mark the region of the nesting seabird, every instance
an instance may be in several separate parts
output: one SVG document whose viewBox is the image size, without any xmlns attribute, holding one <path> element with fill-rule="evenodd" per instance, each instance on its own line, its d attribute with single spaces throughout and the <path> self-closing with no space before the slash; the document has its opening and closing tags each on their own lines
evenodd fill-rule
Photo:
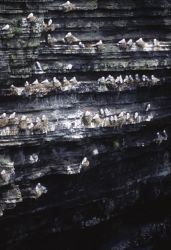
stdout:
<svg viewBox="0 0 171 250">
<path fill-rule="evenodd" d="M 149 104 L 147 104 L 145 111 L 148 112 L 150 110 L 151 106 L 150 102 Z"/>
<path fill-rule="evenodd" d="M 98 79 L 98 84 L 105 84 L 106 82 L 106 81 L 105 77 L 102 77 Z"/>
<path fill-rule="evenodd" d="M 65 37 L 64 38 L 64 39 L 66 43 L 71 44 L 79 42 L 80 40 L 73 35 L 72 34 L 70 31 L 69 33 L 67 33 Z"/>
<path fill-rule="evenodd" d="M 24 85 L 25 87 L 29 86 L 29 82 L 27 80 Z"/>
<path fill-rule="evenodd" d="M 123 83 L 128 83 L 129 81 L 129 77 L 130 76 L 126 75 L 123 81 L 125 82 Z"/>
<path fill-rule="evenodd" d="M 154 38 L 153 43 L 155 47 L 160 47 L 160 42 L 156 39 L 155 40 Z"/>
<path fill-rule="evenodd" d="M 118 118 L 123 118 L 124 117 L 124 113 L 126 112 L 122 111 L 118 116 Z"/>
<path fill-rule="evenodd" d="M 32 85 L 36 85 L 40 83 L 39 82 L 37 78 L 32 84 Z"/>
<path fill-rule="evenodd" d="M 131 48 L 133 44 L 133 40 L 132 39 L 129 39 L 128 43 L 127 41 L 127 47 L 130 48 Z"/>
<path fill-rule="evenodd" d="M 11 25 L 7 24 L 1 28 L 3 29 L 1 30 L 5 31 L 9 30 L 10 26 Z"/>
<path fill-rule="evenodd" d="M 123 39 L 118 42 L 118 46 L 122 49 L 126 49 L 127 48 L 127 44 L 126 39 Z"/>
<path fill-rule="evenodd" d="M 152 74 L 151 79 L 152 84 L 156 84 L 161 81 L 159 80 L 161 79 L 159 79 L 153 75 Z"/>
<path fill-rule="evenodd" d="M 71 64 L 67 64 L 69 65 L 66 65 L 65 69 L 67 70 L 71 70 L 73 67 L 73 65 Z"/>
<path fill-rule="evenodd" d="M 68 81 L 72 84 L 78 84 L 78 82 L 76 78 L 77 77 L 73 77 Z"/>
<path fill-rule="evenodd" d="M 134 117 L 134 119 L 137 119 L 139 115 L 138 112 L 135 112 Z"/>
<path fill-rule="evenodd" d="M 99 112 L 99 113 L 103 118 L 105 114 L 104 109 L 101 108 Z"/>
<path fill-rule="evenodd" d="M 138 83 L 141 81 L 138 73 L 137 75 L 136 73 L 135 78 L 135 82 Z"/>
<path fill-rule="evenodd" d="M 76 9 L 76 8 L 75 4 L 73 4 L 69 1 L 65 2 L 65 3 L 61 5 L 63 9 L 64 12 L 69 12 Z"/>
<path fill-rule="evenodd" d="M 36 197 L 33 198 L 38 198 L 42 196 L 43 194 L 47 193 L 47 188 L 39 183 L 38 183 L 35 188 L 34 190 Z"/>
<path fill-rule="evenodd" d="M 87 158 L 88 157 L 84 157 L 81 163 L 81 166 L 86 167 L 87 167 L 91 164 L 90 163 Z"/>
<path fill-rule="evenodd" d="M 104 48 L 104 44 L 102 40 L 100 40 L 95 44 L 92 46 L 95 47 L 99 50 L 102 50 Z"/>
<path fill-rule="evenodd" d="M 16 115 L 16 112 L 13 112 L 10 116 L 9 114 L 9 119 L 15 119 Z"/>
<path fill-rule="evenodd" d="M 46 79 L 42 81 L 41 84 L 49 84 L 50 83 L 48 79 Z"/>
<path fill-rule="evenodd" d="M 53 22 L 51 18 L 48 22 L 48 26 L 51 26 Z"/>
<path fill-rule="evenodd" d="M 108 108 L 105 108 L 104 112 L 105 116 L 109 116 L 110 114 L 110 110 L 109 112 Z"/>
<path fill-rule="evenodd" d="M 154 140 L 156 143 L 161 144 L 162 143 L 164 139 L 162 135 L 158 132 L 156 134 L 156 138 Z"/>
<path fill-rule="evenodd" d="M 130 117 L 130 113 L 126 113 L 126 120 L 129 120 L 131 116 Z"/>
<path fill-rule="evenodd" d="M 36 18 L 33 13 L 30 13 L 27 17 L 28 21 L 32 22 L 36 21 Z"/>
<path fill-rule="evenodd" d="M 82 119 L 85 126 L 91 126 L 92 118 L 93 120 L 92 113 L 90 111 L 86 111 L 84 114 Z"/>
<path fill-rule="evenodd" d="M 41 66 L 40 62 L 36 61 L 36 65 L 39 71 L 43 71 Z"/>
<path fill-rule="evenodd" d="M 80 41 L 79 43 L 79 47 L 84 49 L 85 47 L 85 45 Z"/>
<path fill-rule="evenodd" d="M 129 83 L 134 83 L 134 79 L 131 74 L 130 76 L 129 74 L 128 79 L 129 77 Z"/>
<path fill-rule="evenodd" d="M 55 77 L 53 77 L 53 81 L 54 87 L 59 88 L 62 86 L 61 82 Z"/>
<path fill-rule="evenodd" d="M 70 85 L 70 81 L 65 77 L 64 76 L 62 83 L 63 86 L 69 86 Z"/>
<path fill-rule="evenodd" d="M 102 121 L 99 115 L 100 114 L 96 114 L 93 118 L 93 121 L 95 125 L 100 126 Z"/>
<path fill-rule="evenodd" d="M 22 115 L 20 119 L 20 121 L 26 121 L 27 120 L 27 116 L 26 115 Z"/>
<path fill-rule="evenodd" d="M 1 116 L 0 114 L 0 119 L 6 118 L 7 116 L 6 112 L 5 114 L 4 112 Z"/>
<path fill-rule="evenodd" d="M 4 169 L 0 172 L 0 176 L 1 178 L 4 182 L 8 182 L 10 179 L 10 173 L 9 175 L 5 169 Z"/>
<path fill-rule="evenodd" d="M 166 130 L 163 130 L 163 138 L 166 142 L 168 140 L 168 136 Z"/>
<path fill-rule="evenodd" d="M 140 38 L 136 41 L 136 45 L 141 48 L 145 48 L 147 45 L 146 41 L 145 43 L 144 40 L 141 38 Z"/>
<path fill-rule="evenodd" d="M 48 33 L 47 41 L 50 46 L 53 46 L 54 44 L 57 40 L 49 34 Z"/>
</svg>

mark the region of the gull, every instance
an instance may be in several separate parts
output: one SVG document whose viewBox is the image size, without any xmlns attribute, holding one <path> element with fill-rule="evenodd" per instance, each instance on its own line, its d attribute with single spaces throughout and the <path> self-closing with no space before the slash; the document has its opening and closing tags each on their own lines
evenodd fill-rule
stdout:
<svg viewBox="0 0 171 250">
<path fill-rule="evenodd" d="M 123 111 L 117 116 L 120 118 L 122 118 L 124 116 L 124 112 Z"/>
<path fill-rule="evenodd" d="M 3 113 L 0 117 L 1 118 L 6 118 L 7 115 L 5 114 L 7 113 Z"/>
<path fill-rule="evenodd" d="M 151 79 L 152 83 L 155 84 L 159 82 L 161 80 L 157 78 L 153 75 L 152 74 Z"/>
<path fill-rule="evenodd" d="M 20 120 L 22 121 L 26 121 L 27 120 L 27 116 L 26 115 L 22 115 Z"/>
<path fill-rule="evenodd" d="M 135 81 L 138 83 L 141 81 L 138 73 L 137 75 L 136 73 L 135 77 Z"/>
<path fill-rule="evenodd" d="M 11 25 L 7 24 L 6 25 L 2 27 L 2 30 L 6 31 L 4 30 L 9 30 L 10 26 Z"/>
<path fill-rule="evenodd" d="M 103 40 L 100 40 L 95 44 L 93 46 L 98 48 L 99 49 L 103 49 L 104 45 L 102 41 Z"/>
<path fill-rule="evenodd" d="M 16 112 L 13 112 L 9 117 L 9 119 L 14 119 L 16 116 Z"/>
<path fill-rule="evenodd" d="M 110 112 L 106 107 L 104 111 L 105 116 L 109 116 L 110 114 Z"/>
<path fill-rule="evenodd" d="M 134 81 L 133 77 L 132 76 L 132 75 L 127 76 L 129 77 L 129 83 L 133 83 Z"/>
<path fill-rule="evenodd" d="M 101 83 L 101 84 L 105 84 L 106 82 L 105 77 L 102 77 L 98 79 L 98 84 Z"/>
<path fill-rule="evenodd" d="M 64 86 L 69 85 L 70 85 L 70 84 L 69 80 L 65 77 L 63 79 L 63 84 Z"/>
<path fill-rule="evenodd" d="M 80 40 L 79 45 L 80 48 L 85 48 L 85 46 Z"/>
<path fill-rule="evenodd" d="M 148 112 L 150 110 L 151 106 L 150 102 L 149 104 L 147 104 L 145 111 Z"/>
<path fill-rule="evenodd" d="M 81 41 L 79 39 L 74 36 L 73 36 L 71 32 L 68 32 L 65 37 L 64 40 L 68 43 L 70 44 L 75 43 Z"/>
<path fill-rule="evenodd" d="M 41 84 L 49 84 L 50 83 L 48 79 L 46 79 L 42 81 Z"/>
<path fill-rule="evenodd" d="M 95 116 L 93 117 L 93 121 L 98 127 L 101 123 L 101 119 L 99 115 L 100 114 L 95 114 Z"/>
<path fill-rule="evenodd" d="M 88 157 L 84 157 L 81 163 L 81 166 L 87 167 L 91 164 L 90 163 L 87 158 Z"/>
<path fill-rule="evenodd" d="M 147 42 L 146 44 L 142 38 L 140 38 L 136 41 L 136 45 L 141 48 L 145 48 L 147 46 Z"/>
<path fill-rule="evenodd" d="M 28 86 L 29 86 L 29 82 L 27 80 L 24 85 L 25 87 Z"/>
<path fill-rule="evenodd" d="M 166 130 L 163 130 L 163 134 L 164 136 L 163 137 L 166 142 L 168 140 L 168 136 Z"/>
<path fill-rule="evenodd" d="M 99 112 L 102 117 L 105 115 L 104 109 L 101 108 Z"/>
<path fill-rule="evenodd" d="M 39 82 L 37 78 L 32 84 L 32 85 L 36 85 L 40 83 Z"/>
<path fill-rule="evenodd" d="M 51 26 L 53 22 L 51 18 L 48 22 L 48 26 Z"/>
<path fill-rule="evenodd" d="M 63 8 L 64 12 L 68 12 L 73 10 L 77 8 L 76 7 L 74 3 L 73 5 L 70 1 L 68 1 L 61 5 Z"/>
<path fill-rule="evenodd" d="M 118 44 L 120 48 L 125 49 L 127 48 L 127 43 L 125 39 L 123 39 L 119 41 Z"/>
<path fill-rule="evenodd" d="M 136 113 L 135 111 L 134 118 L 137 119 L 139 115 L 137 111 Z"/>
<path fill-rule="evenodd" d="M 129 40 L 127 43 L 127 45 L 129 48 L 132 47 L 133 43 L 133 41 L 134 40 L 130 39 Z"/>
<path fill-rule="evenodd" d="M 130 118 L 130 113 L 126 113 L 126 119 L 129 120 Z"/>
<path fill-rule="evenodd" d="M 27 17 L 27 18 L 30 22 L 34 22 L 36 19 L 36 18 L 33 13 L 30 13 Z"/>
<path fill-rule="evenodd" d="M 76 78 L 77 77 L 73 77 L 68 81 L 72 84 L 77 84 L 78 82 Z"/>
<path fill-rule="evenodd" d="M 154 38 L 153 43 L 155 47 L 160 47 L 160 42 L 156 39 L 155 40 Z"/>
<path fill-rule="evenodd" d="M 67 69 L 65 70 L 70 70 L 74 67 L 73 66 L 72 64 L 68 64 L 65 68 Z"/>
</svg>

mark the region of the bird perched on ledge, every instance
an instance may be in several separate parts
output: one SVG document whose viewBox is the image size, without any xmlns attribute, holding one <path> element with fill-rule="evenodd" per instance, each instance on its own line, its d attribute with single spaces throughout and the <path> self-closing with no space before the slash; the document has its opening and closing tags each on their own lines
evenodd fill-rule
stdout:
<svg viewBox="0 0 171 250">
<path fill-rule="evenodd" d="M 67 33 L 63 40 L 65 42 L 69 44 L 71 44 L 76 43 L 81 41 L 78 39 L 78 38 L 71 34 L 73 33 L 70 32 L 68 33 Z"/>
<path fill-rule="evenodd" d="M 138 47 L 144 49 L 147 45 L 146 41 L 145 43 L 144 40 L 141 38 L 140 38 L 135 42 Z"/>
<path fill-rule="evenodd" d="M 36 15 L 35 17 L 33 13 L 31 13 L 27 16 L 27 20 L 30 22 L 35 22 L 37 18 Z"/>
<path fill-rule="evenodd" d="M 61 6 L 64 12 L 68 12 L 72 11 L 76 9 L 76 5 L 71 3 L 72 2 L 68 1 L 63 4 Z"/>
<path fill-rule="evenodd" d="M 104 49 L 104 45 L 102 41 L 103 40 L 99 40 L 97 43 L 92 45 L 92 46 L 98 48 L 96 49 L 100 50 Z"/>
<path fill-rule="evenodd" d="M 6 25 L 2 27 L 2 31 L 6 31 L 10 29 L 10 25 L 8 24 L 6 24 Z"/>
</svg>

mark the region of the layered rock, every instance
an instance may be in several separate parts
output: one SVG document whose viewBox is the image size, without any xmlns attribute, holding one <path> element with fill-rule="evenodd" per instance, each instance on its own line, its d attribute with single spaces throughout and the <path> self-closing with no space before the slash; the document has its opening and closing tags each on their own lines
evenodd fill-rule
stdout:
<svg viewBox="0 0 171 250">
<path fill-rule="evenodd" d="M 0 245 L 4 249 L 18 249 L 22 242 L 32 237 L 35 241 L 39 233 L 39 242 L 46 236 L 69 230 L 85 229 L 102 224 L 114 217 L 115 224 L 119 220 L 123 220 L 125 211 L 143 203 L 148 207 L 148 197 L 152 198 L 152 204 L 161 199 L 167 201 L 170 197 L 170 126 L 171 122 L 170 75 L 171 62 L 170 57 L 170 13 L 171 3 L 167 1 L 143 1 L 137 4 L 131 1 L 94 1 L 75 1 L 72 7 L 63 6 L 64 2 L 52 0 L 46 1 L 0 1 L 0 11 L 2 15 L 0 19 L 0 154 L 0 202 L 1 228 L 4 232 Z M 117 242 L 112 249 L 135 249 L 137 244 L 130 245 L 132 234 L 126 240 L 123 232 L 121 242 Z M 153 238 L 154 229 L 148 220 L 149 236 Z M 132 235 L 139 242 L 139 248 L 147 242 L 145 238 L 140 241 L 138 236 Z M 133 44 L 124 46 L 122 39 L 132 39 Z M 140 222 L 135 228 L 141 228 L 144 235 L 146 231 Z M 142 45 L 142 38 L 146 42 Z"/>
</svg>

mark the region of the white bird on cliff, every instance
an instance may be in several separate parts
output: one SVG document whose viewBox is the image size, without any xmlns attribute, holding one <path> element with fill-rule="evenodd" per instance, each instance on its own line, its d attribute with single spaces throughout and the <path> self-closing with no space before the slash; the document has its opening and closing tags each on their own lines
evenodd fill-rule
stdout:
<svg viewBox="0 0 171 250">
<path fill-rule="evenodd" d="M 160 47 L 160 42 L 156 39 L 155 40 L 154 38 L 153 43 L 155 47 Z"/>
<path fill-rule="evenodd" d="M 79 45 L 80 48 L 85 48 L 85 46 L 80 40 Z"/>
<path fill-rule="evenodd" d="M 71 70 L 73 67 L 73 65 L 71 64 L 67 64 L 69 65 L 66 65 L 65 69 L 67 70 Z"/>
<path fill-rule="evenodd" d="M 142 38 L 140 38 L 136 41 L 136 45 L 141 48 L 145 48 L 147 46 L 147 42 L 146 44 Z"/>
<path fill-rule="evenodd" d="M 51 18 L 48 22 L 48 26 L 51 26 L 53 22 Z"/>
<path fill-rule="evenodd" d="M 31 13 L 27 16 L 27 19 L 32 19 L 30 18 L 34 17 L 34 15 L 35 14 Z"/>
<path fill-rule="evenodd" d="M 6 118 L 7 114 L 6 116 L 6 113 L 2 113 L 4 114 L 0 115 L 0 118 Z"/>
<path fill-rule="evenodd" d="M 2 27 L 2 30 L 6 31 L 4 30 L 9 30 L 10 26 L 11 25 L 7 24 L 6 25 Z"/>
<path fill-rule="evenodd" d="M 168 136 L 166 130 L 163 130 L 163 134 L 164 136 L 163 137 L 166 142 L 168 140 Z"/>
<path fill-rule="evenodd" d="M 149 104 L 147 104 L 145 111 L 148 112 L 150 110 L 151 106 L 150 102 Z"/>
<path fill-rule="evenodd" d="M 39 82 L 37 78 L 32 84 L 32 85 L 36 85 L 40 83 Z"/>
<path fill-rule="evenodd" d="M 123 39 L 118 42 L 118 46 L 123 49 L 126 49 L 127 48 L 127 44 L 126 39 Z"/>
<path fill-rule="evenodd" d="M 46 79 L 42 81 L 41 84 L 49 84 L 50 83 L 48 79 Z"/>
<path fill-rule="evenodd" d="M 9 114 L 9 119 L 14 119 L 16 116 L 16 112 L 13 112 L 10 116 Z"/>
<path fill-rule="evenodd" d="M 155 84 L 159 82 L 161 80 L 157 78 L 153 75 L 152 74 L 151 79 L 152 83 Z"/>
</svg>

